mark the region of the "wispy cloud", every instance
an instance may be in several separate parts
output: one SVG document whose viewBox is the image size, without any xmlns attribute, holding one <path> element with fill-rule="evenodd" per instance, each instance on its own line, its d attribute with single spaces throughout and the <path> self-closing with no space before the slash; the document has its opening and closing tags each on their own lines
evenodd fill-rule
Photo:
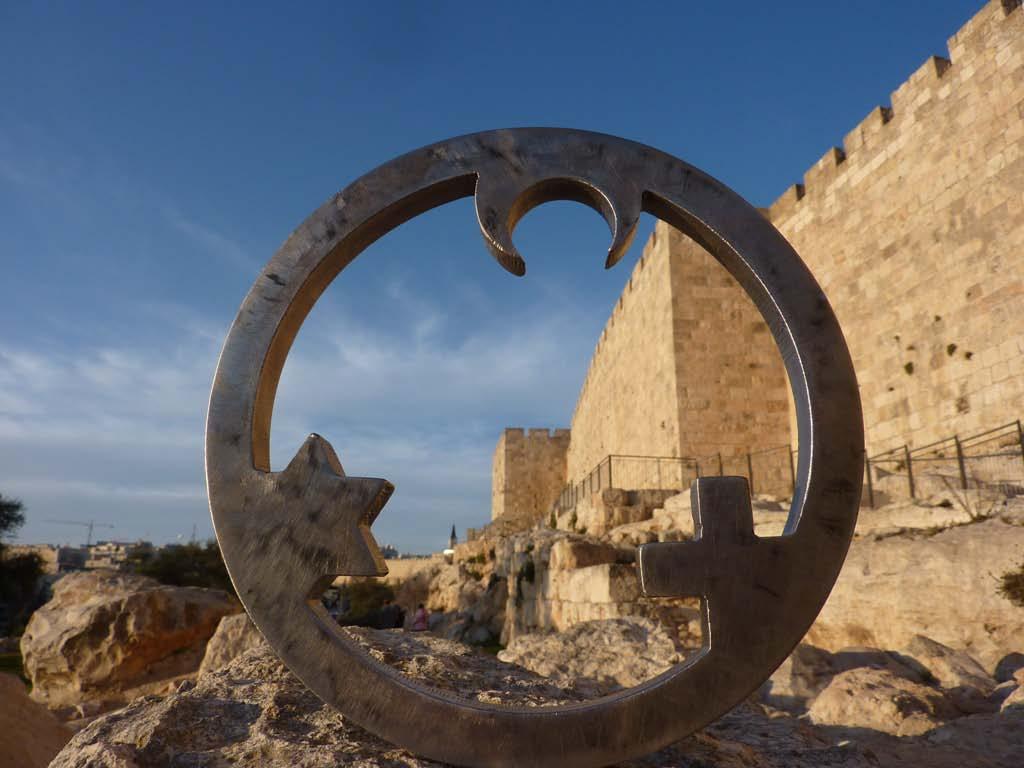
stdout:
<svg viewBox="0 0 1024 768">
<path fill-rule="evenodd" d="M 535 313 L 519 324 L 494 323 L 447 334 L 448 315 L 441 306 L 397 284 L 394 295 L 417 306 L 407 319 L 386 330 L 372 329 L 329 303 L 315 325 L 303 332 L 286 365 L 273 421 L 273 464 L 278 470 L 288 462 L 309 431 L 321 432 L 335 445 L 349 473 L 388 477 L 399 488 L 375 527 L 379 538 L 412 550 L 436 549 L 445 525 L 479 525 L 489 518 L 490 458 L 500 428 L 509 424 L 562 426 L 567 422 L 582 371 L 579 363 L 566 365 L 566 348 L 587 349 L 575 312 L 562 306 Z M 172 539 L 197 519 L 207 533 L 202 456 L 204 421 L 209 387 L 222 340 L 215 323 L 193 311 L 164 305 L 152 310 L 168 320 L 159 343 L 42 351 L 7 343 L 0 345 L 0 491 L 23 497 L 31 513 L 22 540 L 52 538 L 59 534 L 41 524 L 43 518 L 88 515 L 117 524 L 116 535 Z"/>
<path fill-rule="evenodd" d="M 161 214 L 169 224 L 199 246 L 210 255 L 227 260 L 234 266 L 244 268 L 247 274 L 256 272 L 262 264 L 251 256 L 241 244 L 227 235 L 184 214 L 174 206 L 161 206 Z"/>
</svg>

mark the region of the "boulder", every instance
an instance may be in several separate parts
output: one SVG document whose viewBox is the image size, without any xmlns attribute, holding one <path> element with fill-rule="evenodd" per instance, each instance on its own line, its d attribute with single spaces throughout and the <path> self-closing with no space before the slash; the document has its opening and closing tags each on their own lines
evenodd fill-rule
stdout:
<svg viewBox="0 0 1024 768">
<path fill-rule="evenodd" d="M 1024 714 L 1024 686 L 1017 686 L 1007 697 L 1003 699 L 1000 708 L 1001 711 L 1018 710 Z"/>
<path fill-rule="evenodd" d="M 89 714 L 122 704 L 143 693 L 165 690 L 172 682 L 197 672 L 208 640 L 224 615 L 239 611 L 236 599 L 219 590 L 163 586 L 152 579 L 109 571 L 89 571 L 66 575 L 54 585 L 52 599 L 31 616 L 20 644 L 26 670 L 33 683 L 32 698 L 54 709 L 71 708 L 88 703 Z"/>
<path fill-rule="evenodd" d="M 884 669 L 860 667 L 837 674 L 815 698 L 808 711 L 811 720 L 817 725 L 835 725 L 871 729 L 899 736 L 913 736 L 922 734 L 960 714 L 950 702 L 942 691 L 913 682 Z"/>
<path fill-rule="evenodd" d="M 570 538 L 566 538 L 557 541 L 551 546 L 549 566 L 551 570 L 572 570 L 585 567 L 620 562 L 626 557 L 627 553 L 615 546 L 606 543 Z"/>
<path fill-rule="evenodd" d="M 833 655 L 827 651 L 801 642 L 761 688 L 761 700 L 775 708 L 796 712 L 804 711 L 806 704 L 825 688 L 835 673 L 835 666 Z"/>
<path fill-rule="evenodd" d="M 877 538 L 863 537 L 855 540 L 831 596 L 806 637 L 808 643 L 831 650 L 854 645 L 904 649 L 917 635 L 925 635 L 951 648 L 964 651 L 991 671 L 1008 653 L 1020 651 L 1024 628 L 1024 611 L 998 592 L 1000 574 L 1017 569 L 1024 558 L 1024 526 L 1010 525 L 998 518 L 956 527 L 930 535 L 918 532 Z"/>
<path fill-rule="evenodd" d="M 762 701 L 772 707 L 796 713 L 802 713 L 816 696 L 827 687 L 835 676 L 845 671 L 864 668 L 884 671 L 894 676 L 919 684 L 925 685 L 934 683 L 935 679 L 928 670 L 914 659 L 894 652 L 871 648 L 845 648 L 835 654 L 802 642 L 772 675 L 762 688 L 760 696 Z"/>
<path fill-rule="evenodd" d="M 992 706 L 989 700 L 997 685 L 996 680 L 988 674 L 980 664 L 968 655 L 923 636 L 918 635 L 914 637 L 904 650 L 907 655 L 911 656 L 926 667 L 932 676 L 947 692 L 954 704 L 964 713 L 973 713 L 991 711 Z"/>
<path fill-rule="evenodd" d="M 1016 652 L 1011 652 L 1002 658 L 996 665 L 993 676 L 996 681 L 1000 683 L 1006 682 L 1014 679 L 1017 672 L 1024 669 L 1024 653 Z"/>
<path fill-rule="evenodd" d="M 47 708 L 31 699 L 22 680 L 10 674 L 0 674 L 0 764 L 14 768 L 45 768 L 72 736 L 72 732 L 58 721 Z"/>
<path fill-rule="evenodd" d="M 912 657 L 893 651 L 882 650 L 877 648 L 850 647 L 841 649 L 833 655 L 834 674 L 852 669 L 863 668 L 879 669 L 901 678 L 924 685 L 931 685 L 937 682 L 928 669 Z"/>
<path fill-rule="evenodd" d="M 259 647 L 242 654 L 226 667 L 214 671 L 164 699 L 145 698 L 97 720 L 80 732 L 55 759 L 51 768 L 130 768 L 202 765 L 247 768 L 301 765 L 305 768 L 330 768 L 350 764 L 361 768 L 428 767 L 440 764 L 417 757 L 372 735 L 321 702 L 298 681 L 266 647 Z M 809 768 L 841 764 L 846 768 L 867 768 L 878 764 L 871 755 L 858 747 L 831 745 L 798 720 L 769 719 L 753 707 L 742 706 L 705 731 L 646 758 L 623 764 L 636 768 L 701 765 L 723 768 Z M 484 702 L 527 705 L 552 705 L 583 700 L 575 687 L 560 687 L 529 672 L 445 640 L 400 632 L 352 630 L 378 660 L 391 665 L 406 675 L 452 693 Z"/>
<path fill-rule="evenodd" d="M 362 768 L 431 767 L 439 764 L 414 756 L 366 732 L 317 699 L 282 664 L 266 646 L 258 647 L 241 655 L 225 667 L 200 677 L 196 684 L 185 683 L 165 699 L 145 698 L 95 721 L 79 732 L 52 763 L 52 768 L 167 768 L 199 766 L 334 768 L 343 764 Z M 897 738 L 877 731 L 837 727 L 817 728 L 805 721 L 782 714 L 767 716 L 759 707 L 743 704 L 705 729 L 657 753 L 619 765 L 625 768 L 697 768 L 820 768 L 825 765 L 852 768 L 905 765 L 921 768 L 1019 768 L 1024 739 L 1024 720 L 1013 710 L 1003 714 L 964 717 L 930 731 L 926 736 Z M 439 638 L 396 631 L 348 630 L 376 659 L 408 676 L 455 695 L 490 703 L 553 705 L 583 700 L 584 691 L 578 687 L 539 678 L 530 672 Z"/>
<path fill-rule="evenodd" d="M 265 643 L 262 635 L 245 613 L 224 616 L 220 621 L 213 635 L 207 643 L 205 653 L 198 671 L 200 676 L 222 667 L 246 651 Z"/>
<path fill-rule="evenodd" d="M 682 660 L 671 637 L 658 623 L 645 618 L 621 618 L 584 622 L 560 633 L 519 635 L 509 646 L 497 655 L 501 661 L 517 664 L 545 677 L 560 681 L 585 681 L 607 692 L 637 685 L 656 676 Z"/>
<path fill-rule="evenodd" d="M 659 541 L 660 527 L 655 524 L 652 520 L 618 526 L 610 530 L 606 535 L 607 540 L 614 545 L 620 546 L 637 547 L 647 543 L 653 543 Z"/>
</svg>

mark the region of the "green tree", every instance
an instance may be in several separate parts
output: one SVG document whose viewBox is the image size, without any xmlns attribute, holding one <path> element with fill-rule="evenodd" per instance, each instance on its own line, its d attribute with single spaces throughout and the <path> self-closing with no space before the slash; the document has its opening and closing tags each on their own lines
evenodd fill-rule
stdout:
<svg viewBox="0 0 1024 768">
<path fill-rule="evenodd" d="M 40 579 L 42 575 L 42 560 L 35 554 L 8 556 L 6 541 L 25 523 L 24 506 L 22 501 L 0 495 L 0 632 L 18 634 L 23 627 L 40 594 Z"/>
<path fill-rule="evenodd" d="M 349 609 L 347 615 L 341 618 L 342 623 L 369 626 L 373 625 L 378 613 L 386 601 L 394 601 L 396 595 L 390 585 L 376 578 L 366 578 L 362 579 L 354 579 L 339 588 L 339 596 L 349 598 Z"/>
<path fill-rule="evenodd" d="M 1001 576 L 998 590 L 1002 596 L 1006 598 L 1015 605 L 1019 607 L 1024 607 L 1024 562 L 1018 569 L 1005 573 Z"/>
<path fill-rule="evenodd" d="M 139 557 L 132 564 L 138 573 L 151 577 L 164 584 L 176 586 L 190 586 L 221 589 L 234 595 L 234 589 L 216 541 L 211 539 L 203 544 L 193 543 L 163 547 L 154 553 Z"/>
</svg>

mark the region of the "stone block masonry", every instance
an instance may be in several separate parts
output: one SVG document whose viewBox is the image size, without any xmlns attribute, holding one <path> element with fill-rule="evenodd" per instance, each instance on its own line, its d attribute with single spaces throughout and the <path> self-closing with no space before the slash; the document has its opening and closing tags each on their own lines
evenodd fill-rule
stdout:
<svg viewBox="0 0 1024 768">
<path fill-rule="evenodd" d="M 659 221 L 599 340 L 573 415 L 567 465 L 569 482 L 579 481 L 609 454 L 673 457 L 703 457 L 718 453 L 729 456 L 789 443 L 788 386 L 780 354 L 756 307 L 726 270 L 700 246 L 675 229 Z M 626 483 L 623 487 L 650 487 Z"/>
<path fill-rule="evenodd" d="M 495 450 L 492 466 L 492 520 L 502 517 L 508 520 L 532 523 L 547 515 L 566 482 L 566 456 L 570 440 L 569 430 L 528 429 L 510 428 L 502 433 Z"/>
<path fill-rule="evenodd" d="M 891 96 L 891 105 L 877 107 L 770 207 L 766 215 L 794 246 L 823 287 L 847 336 L 860 386 L 869 456 L 905 443 L 914 448 L 957 434 L 972 434 L 1018 419 L 1024 411 L 1024 14 L 1020 0 L 991 0 L 948 41 L 948 56 L 932 56 Z M 495 456 L 494 516 L 529 508 L 536 517 L 560 466 L 565 468 L 560 485 L 579 482 L 610 454 L 701 458 L 720 452 L 725 474 L 747 474 L 750 465 L 760 490 L 788 484 L 788 454 L 762 451 L 796 441 L 789 388 L 778 352 L 761 316 L 733 279 L 698 244 L 659 222 L 601 334 L 575 408 L 563 459 L 533 451 L 538 460 L 513 458 L 523 451 L 503 436 Z M 653 488 L 645 477 L 634 482 L 617 467 L 613 486 L 626 489 Z"/>
<path fill-rule="evenodd" d="M 1019 0 L 992 0 L 948 42 L 949 57 L 931 57 L 892 94 L 891 105 L 877 108 L 805 174 L 804 178 L 771 206 L 770 218 L 795 247 L 824 288 L 846 333 L 861 388 L 869 454 L 903 443 L 920 446 L 953 434 L 975 432 L 1017 419 L 1024 408 L 1024 127 L 1024 13 Z"/>
</svg>

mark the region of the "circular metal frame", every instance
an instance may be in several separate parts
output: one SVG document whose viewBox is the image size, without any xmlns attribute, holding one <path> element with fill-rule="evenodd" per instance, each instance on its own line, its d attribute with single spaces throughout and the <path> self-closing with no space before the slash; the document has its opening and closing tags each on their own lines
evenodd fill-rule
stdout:
<svg viewBox="0 0 1024 768">
<path fill-rule="evenodd" d="M 251 618 L 285 663 L 315 694 L 370 731 L 425 757 L 465 766 L 593 766 L 609 764 L 664 747 L 719 717 L 756 689 L 786 657 L 813 622 L 837 577 L 854 532 L 863 472 L 863 428 L 856 380 L 844 337 L 825 296 L 794 250 L 762 214 L 714 178 L 663 152 L 615 137 L 573 130 L 537 128 L 489 131 L 443 141 L 399 157 L 370 172 L 327 201 L 293 233 L 257 278 L 228 334 L 211 392 L 206 439 L 207 482 L 214 525 L 229 573 Z M 527 210 L 548 200 L 576 199 L 603 213 L 613 233 L 606 266 L 612 266 L 629 247 L 641 210 L 664 220 L 702 244 L 736 279 L 766 318 L 786 365 L 797 410 L 799 453 L 796 490 L 784 535 L 764 539 L 754 536 L 746 485 L 742 478 L 704 478 L 693 485 L 696 541 L 642 546 L 637 559 L 642 587 L 648 596 L 698 594 L 704 607 L 704 648 L 696 656 L 642 685 L 593 701 L 557 707 L 515 708 L 464 700 L 425 687 L 372 660 L 342 634 L 314 598 L 336 574 L 379 575 L 386 571 L 369 528 L 393 489 L 385 479 L 347 477 L 327 441 L 312 435 L 283 472 L 270 471 L 269 432 L 276 387 L 289 349 L 309 310 L 330 282 L 371 242 L 424 211 L 472 194 L 487 247 L 508 271 L 523 275 L 526 266 L 512 244 L 511 231 Z"/>
</svg>

